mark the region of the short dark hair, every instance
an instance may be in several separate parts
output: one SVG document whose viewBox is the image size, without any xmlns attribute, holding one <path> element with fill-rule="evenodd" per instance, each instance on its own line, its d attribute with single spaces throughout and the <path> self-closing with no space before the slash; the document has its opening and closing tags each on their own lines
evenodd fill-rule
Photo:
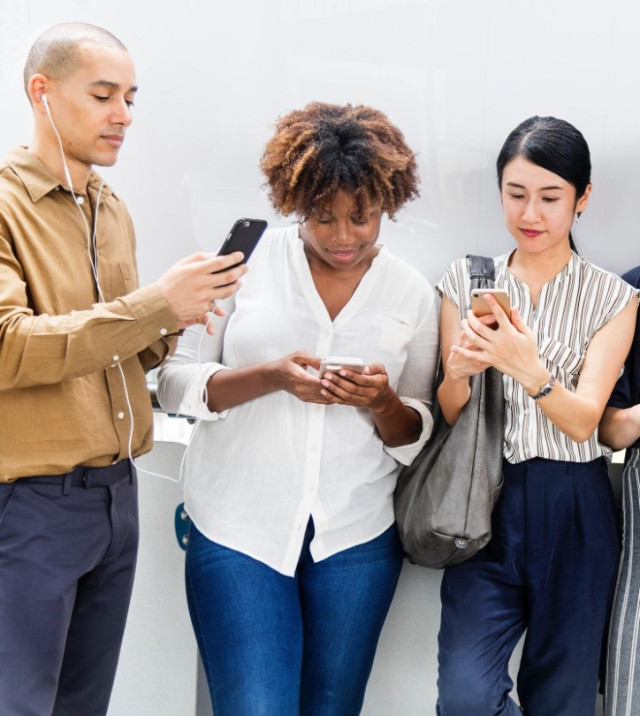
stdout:
<svg viewBox="0 0 640 716">
<path fill-rule="evenodd" d="M 34 43 L 28 55 L 24 70 L 24 86 L 27 93 L 29 80 L 35 74 L 42 74 L 54 80 L 63 80 L 77 70 L 79 65 L 79 59 L 78 50 L 82 44 L 95 44 L 120 49 L 126 51 L 125 45 L 109 31 L 91 24 L 75 22 L 57 24 L 43 33 Z"/>
<path fill-rule="evenodd" d="M 261 168 L 267 180 L 271 202 L 276 210 L 286 216 L 293 213 L 304 219 L 333 199 L 338 189 L 354 196 L 358 213 L 363 211 L 372 200 L 378 202 L 382 210 L 392 218 L 404 203 L 418 196 L 419 179 L 415 154 L 407 145 L 402 134 L 382 112 L 367 106 L 337 105 L 313 102 L 301 110 L 293 111 L 277 120 L 275 133 L 266 145 L 261 162 Z"/>
</svg>

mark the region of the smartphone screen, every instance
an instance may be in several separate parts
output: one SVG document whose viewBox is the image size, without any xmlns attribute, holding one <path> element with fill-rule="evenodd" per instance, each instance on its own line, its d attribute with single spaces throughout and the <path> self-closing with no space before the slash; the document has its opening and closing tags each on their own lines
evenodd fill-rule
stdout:
<svg viewBox="0 0 640 716">
<path fill-rule="evenodd" d="M 229 233 L 218 252 L 218 255 L 227 255 L 236 251 L 241 251 L 244 255 L 243 263 L 247 261 L 255 248 L 259 240 L 267 227 L 267 221 L 259 219 L 251 219 L 243 218 L 237 220 L 232 227 Z"/>
</svg>

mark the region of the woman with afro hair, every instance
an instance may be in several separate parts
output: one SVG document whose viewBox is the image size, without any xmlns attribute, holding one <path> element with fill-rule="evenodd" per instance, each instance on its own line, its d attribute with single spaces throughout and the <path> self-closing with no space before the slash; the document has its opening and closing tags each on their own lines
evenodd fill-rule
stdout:
<svg viewBox="0 0 640 716">
<path fill-rule="evenodd" d="M 192 520 L 186 565 L 188 601 L 216 716 L 352 715 L 360 712 L 378 638 L 396 587 L 403 556 L 395 528 L 392 497 L 399 465 L 411 462 L 430 433 L 432 422 L 428 409 L 438 349 L 436 308 L 433 289 L 416 270 L 393 256 L 379 241 L 383 213 L 391 217 L 419 192 L 416 160 L 399 130 L 380 112 L 369 107 L 315 103 L 280 118 L 260 162 L 274 208 L 284 216 L 294 216 L 293 225 L 269 230 L 256 248 L 236 300 L 224 304 L 227 316 L 217 322 L 213 337 L 197 327 L 186 330 L 176 354 L 160 374 L 159 395 L 163 408 L 200 418 L 185 461 L 186 508 Z M 350 356 L 362 359 L 364 369 L 340 368 L 319 372 L 323 356 Z"/>
</svg>

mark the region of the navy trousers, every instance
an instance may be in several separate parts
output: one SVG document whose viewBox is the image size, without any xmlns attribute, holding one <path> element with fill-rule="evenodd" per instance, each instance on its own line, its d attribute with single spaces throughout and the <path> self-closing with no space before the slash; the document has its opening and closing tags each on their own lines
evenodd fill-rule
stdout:
<svg viewBox="0 0 640 716">
<path fill-rule="evenodd" d="M 116 668 L 132 587 L 138 540 L 137 484 L 134 469 L 127 460 L 113 466 L 98 469 L 78 468 L 67 475 L 23 478 L 14 483 L 0 483 L 0 714 L 10 716 L 102 716 L 106 714 Z"/>
<path fill-rule="evenodd" d="M 522 633 L 527 630 L 517 681 L 519 701 L 527 716 L 594 716 L 601 655 L 619 549 L 613 497 L 604 459 L 586 463 L 573 463 L 536 459 L 515 465 L 504 462 L 504 487 L 493 516 L 493 537 L 489 545 L 468 562 L 445 571 L 441 588 L 442 616 L 439 644 L 438 714 L 445 716 L 522 715 L 509 693 L 513 685 L 508 673 L 508 661 Z"/>
</svg>

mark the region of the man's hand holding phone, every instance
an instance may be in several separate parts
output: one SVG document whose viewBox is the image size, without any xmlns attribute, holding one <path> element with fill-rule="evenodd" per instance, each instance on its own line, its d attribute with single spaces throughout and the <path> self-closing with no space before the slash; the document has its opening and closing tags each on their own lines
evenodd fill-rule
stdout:
<svg viewBox="0 0 640 716">
<path fill-rule="evenodd" d="M 171 267 L 158 279 L 157 283 L 180 329 L 199 323 L 206 325 L 208 332 L 214 333 L 208 314 L 213 310 L 217 301 L 232 295 L 240 288 L 238 281 L 246 272 L 246 267 L 242 262 L 242 253 L 236 253 L 226 256 L 219 256 L 203 253 L 196 253 L 179 261 Z"/>
<path fill-rule="evenodd" d="M 216 305 L 217 301 L 233 295 L 240 287 L 239 278 L 247 272 L 246 263 L 267 226 L 267 221 L 252 219 L 239 219 L 234 224 L 222 245 L 217 255 L 201 253 L 194 254 L 174 264 L 157 282 L 173 314 L 180 329 L 199 323 L 205 325 L 208 333 L 213 334 L 213 325 L 208 314 L 211 312 L 223 317 L 224 311 Z"/>
<path fill-rule="evenodd" d="M 265 220 L 241 218 L 237 220 L 234 224 L 218 252 L 218 256 L 224 256 L 240 251 L 243 255 L 242 262 L 246 263 L 251 255 L 261 237 L 266 229 L 268 224 Z"/>
</svg>

